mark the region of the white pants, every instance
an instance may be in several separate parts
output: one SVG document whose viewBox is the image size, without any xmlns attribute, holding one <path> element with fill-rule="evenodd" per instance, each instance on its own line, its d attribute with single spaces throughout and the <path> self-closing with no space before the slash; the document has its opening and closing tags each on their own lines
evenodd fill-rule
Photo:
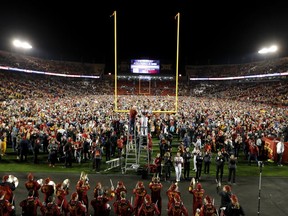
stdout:
<svg viewBox="0 0 288 216">
<path fill-rule="evenodd" d="M 175 165 L 175 169 L 176 181 L 179 182 L 181 178 L 182 170 L 182 164 L 181 163 L 177 165 Z"/>
<path fill-rule="evenodd" d="M 197 168 L 196 163 L 197 161 L 196 160 L 197 156 L 195 154 L 193 157 L 193 170 L 195 170 L 196 172 Z"/>
<path fill-rule="evenodd" d="M 141 116 L 141 135 L 142 135 L 146 136 L 148 133 L 148 117 L 146 116 Z"/>
</svg>

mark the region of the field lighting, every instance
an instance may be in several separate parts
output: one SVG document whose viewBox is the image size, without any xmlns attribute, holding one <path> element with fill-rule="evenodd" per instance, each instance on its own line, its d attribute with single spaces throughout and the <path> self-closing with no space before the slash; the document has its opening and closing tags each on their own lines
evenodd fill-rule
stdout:
<svg viewBox="0 0 288 216">
<path fill-rule="evenodd" d="M 272 47 L 267 48 L 263 48 L 258 51 L 259 54 L 263 54 L 272 53 L 276 52 L 278 49 L 279 48 L 275 45 L 270 46 Z"/>
<path fill-rule="evenodd" d="M 18 48 L 26 49 L 30 49 L 33 47 L 27 42 L 23 42 L 17 39 L 13 41 L 13 45 Z"/>
</svg>

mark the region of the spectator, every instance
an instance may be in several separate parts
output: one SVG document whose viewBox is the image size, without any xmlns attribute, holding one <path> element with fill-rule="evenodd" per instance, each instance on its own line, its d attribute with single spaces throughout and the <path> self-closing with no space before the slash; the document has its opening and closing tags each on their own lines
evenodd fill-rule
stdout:
<svg viewBox="0 0 288 216">
<path fill-rule="evenodd" d="M 19 145 L 20 145 L 20 161 L 27 161 L 27 157 L 29 152 L 29 144 L 28 140 L 27 140 L 25 135 L 23 135 Z"/>
<path fill-rule="evenodd" d="M 199 181 L 201 178 L 202 170 L 203 158 L 202 153 L 203 152 L 199 151 L 196 157 L 196 164 L 197 168 L 196 175 L 196 182 L 200 182 Z"/>
<path fill-rule="evenodd" d="M 72 167 L 73 151 L 73 147 L 71 141 L 73 140 L 69 139 L 64 146 L 65 162 L 65 167 L 68 168 L 68 167 Z"/>
<path fill-rule="evenodd" d="M 55 139 L 53 138 L 51 138 L 49 142 L 49 144 L 47 148 L 47 149 L 49 153 L 48 158 L 50 168 L 51 166 L 54 167 L 55 167 L 55 165 L 58 159 L 57 157 L 58 151 L 58 144 L 57 144 Z"/>
<path fill-rule="evenodd" d="M 248 163 L 249 167 L 251 165 L 251 161 L 254 160 L 256 162 L 256 166 L 258 166 L 258 161 L 259 149 L 257 145 L 256 146 L 255 141 L 256 140 L 252 139 L 250 145 L 249 143 Z"/>
<path fill-rule="evenodd" d="M 182 166 L 184 161 L 182 156 L 181 156 L 180 152 L 177 152 L 175 157 L 174 158 L 174 165 L 176 178 L 176 182 L 179 182 L 181 179 L 182 170 Z"/>
<path fill-rule="evenodd" d="M 118 156 L 121 160 L 122 155 L 122 151 L 124 147 L 124 136 L 122 135 L 121 134 L 120 138 L 117 139 L 117 146 L 118 152 Z"/>
<path fill-rule="evenodd" d="M 164 155 L 164 165 L 165 181 L 170 180 L 171 174 L 171 167 L 173 167 L 173 164 L 172 159 L 170 153 L 171 152 L 166 152 Z"/>
<path fill-rule="evenodd" d="M 209 174 L 210 170 L 210 166 L 212 158 L 212 155 L 210 151 L 208 150 L 207 150 L 204 155 L 203 157 L 204 165 L 204 174 Z"/>
<path fill-rule="evenodd" d="M 245 213 L 242 206 L 240 204 L 236 195 L 232 194 L 234 195 L 231 195 L 231 201 L 227 206 L 227 207 L 224 212 L 226 216 L 245 216 Z"/>
<path fill-rule="evenodd" d="M 184 153 L 183 152 L 184 166 L 184 179 L 186 180 L 190 180 L 190 161 L 192 157 L 192 155 L 190 151 L 189 147 L 186 147 Z"/>
<path fill-rule="evenodd" d="M 236 168 L 237 158 L 233 155 L 231 155 L 228 161 L 228 170 L 229 168 L 228 177 L 228 183 L 231 184 L 231 179 L 232 181 L 232 183 L 235 184 L 236 174 Z"/>
<path fill-rule="evenodd" d="M 283 166 L 282 163 L 282 159 L 285 147 L 284 149 L 284 138 L 282 137 L 281 136 L 280 141 L 278 141 L 276 146 L 277 158 L 277 165 L 279 166 Z"/>
<path fill-rule="evenodd" d="M 96 146 L 94 150 L 94 157 L 95 169 L 98 174 L 100 171 L 101 163 L 102 159 L 102 155 L 104 154 L 103 148 L 101 147 L 99 143 L 97 144 L 96 145 Z"/>
<path fill-rule="evenodd" d="M 160 153 L 157 153 L 155 160 L 154 158 L 154 163 L 156 166 L 156 174 L 161 180 L 162 174 L 162 159 L 160 155 Z"/>
<path fill-rule="evenodd" d="M 225 159 L 224 155 L 222 154 L 221 150 L 218 150 L 218 151 L 217 155 L 215 159 L 216 165 L 216 183 L 222 182 L 223 178 L 224 169 Z"/>
</svg>

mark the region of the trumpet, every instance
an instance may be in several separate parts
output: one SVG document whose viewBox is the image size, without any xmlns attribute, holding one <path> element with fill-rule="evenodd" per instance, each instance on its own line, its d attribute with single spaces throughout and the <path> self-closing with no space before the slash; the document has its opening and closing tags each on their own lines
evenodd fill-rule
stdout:
<svg viewBox="0 0 288 216">
<path fill-rule="evenodd" d="M 7 182 L 13 183 L 15 187 L 16 189 L 17 187 L 19 183 L 19 182 L 18 178 L 13 175 L 9 175 L 8 180 L 7 178 Z"/>
<path fill-rule="evenodd" d="M 80 180 L 84 180 L 82 181 L 86 184 L 89 184 L 89 181 L 88 174 L 83 171 L 82 171 L 80 175 Z"/>
</svg>

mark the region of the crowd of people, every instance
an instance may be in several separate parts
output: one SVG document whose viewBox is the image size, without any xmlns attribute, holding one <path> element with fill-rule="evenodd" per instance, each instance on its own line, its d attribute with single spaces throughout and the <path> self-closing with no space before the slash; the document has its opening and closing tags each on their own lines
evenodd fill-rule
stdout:
<svg viewBox="0 0 288 216">
<path fill-rule="evenodd" d="M 111 80 L 102 79 L 94 80 L 50 77 L 41 75 L 22 74 L 15 72 L 0 71 L 1 78 L 0 131 L 1 156 L 5 156 L 7 147 L 11 147 L 21 163 L 27 161 L 30 153 L 34 155 L 34 163 L 39 163 L 38 155 L 40 151 L 47 154 L 48 165 L 53 168 L 60 162 L 68 168 L 72 166 L 72 162 L 93 161 L 93 169 L 97 172 L 101 172 L 101 161 L 121 157 L 126 148 L 130 138 L 131 128 L 135 128 L 139 136 L 144 134 L 159 140 L 159 150 L 153 142 L 149 148 L 156 152 L 158 164 L 156 171 L 161 179 L 167 180 L 171 179 L 171 169 L 175 169 L 175 181 L 192 180 L 191 167 L 195 173 L 195 184 L 200 184 L 202 172 L 202 164 L 204 164 L 204 173 L 209 175 L 212 154 L 215 155 L 216 174 L 215 181 L 220 185 L 223 181 L 224 163 L 228 163 L 229 175 L 228 179 L 229 185 L 236 182 L 236 168 L 237 160 L 242 152 L 248 165 L 267 159 L 267 155 L 262 138 L 271 137 L 281 141 L 277 150 L 277 164 L 282 167 L 282 155 L 285 150 L 282 143 L 288 141 L 288 133 L 287 122 L 288 112 L 286 104 L 287 98 L 287 82 L 278 80 L 264 82 L 219 84 L 206 85 L 199 91 L 189 83 L 179 83 L 180 89 L 177 104 L 177 112 L 175 112 L 175 97 L 167 95 L 119 95 L 115 102 Z M 146 204 L 154 204 L 152 208 L 156 213 L 161 212 L 160 200 L 142 196 L 141 200 L 145 200 Z M 172 195 L 168 209 L 175 210 L 175 205 L 181 206 L 181 197 Z M 145 208 L 139 204 L 133 207 L 135 213 L 145 212 Z M 240 207 L 236 196 L 231 197 L 236 206 Z M 204 204 L 211 204 L 211 197 L 207 196 Z M 45 199 L 45 204 L 53 202 L 48 195 Z M 81 196 L 74 194 L 73 199 L 75 203 Z M 202 209 L 200 204 L 195 210 L 195 214 Z M 118 195 L 125 200 L 125 193 Z M 87 209 L 90 203 L 83 201 Z M 135 111 L 133 116 L 129 115 L 131 110 Z M 145 130 L 141 130 L 145 121 Z M 119 113 L 117 110 L 127 110 Z M 137 187 L 142 187 L 140 181 Z M 35 196 L 35 191 L 29 197 Z M 185 208 L 181 207 L 185 215 Z M 230 208 L 226 205 L 226 211 Z"/>
<path fill-rule="evenodd" d="M 118 181 L 115 189 L 110 178 L 111 187 L 103 186 L 101 182 L 97 182 L 94 188 L 91 187 L 88 176 L 85 172 L 81 172 L 80 178 L 78 180 L 75 187 L 70 184 L 70 180 L 66 179 L 56 184 L 50 177 L 36 180 L 33 174 L 29 173 L 24 184 L 26 189 L 27 196 L 16 204 L 20 207 L 22 216 L 34 216 L 41 215 L 46 216 L 50 215 L 57 216 L 88 216 L 92 212 L 96 215 L 109 216 L 111 211 L 120 216 L 134 216 L 160 215 L 179 216 L 183 215 L 188 216 L 188 211 L 186 206 L 182 200 L 180 191 L 177 182 L 172 182 L 168 189 L 162 193 L 163 187 L 159 177 L 154 175 L 146 187 L 143 181 L 138 181 L 134 188 L 126 188 L 124 181 Z M 222 188 L 218 183 L 217 193 L 222 200 L 218 209 L 215 204 L 214 199 L 211 195 L 207 194 L 201 184 L 196 182 L 194 178 L 190 182 L 188 191 L 192 196 L 192 201 L 193 216 L 216 216 L 224 213 L 226 216 L 245 215 L 244 210 L 237 197 L 232 191 L 231 186 L 225 184 Z M 16 215 L 15 189 L 16 189 L 18 182 L 9 175 L 4 175 L 0 184 L 0 195 L 1 214 L 5 216 L 11 216 Z M 162 194 L 166 194 L 168 201 L 166 211 L 162 203 Z M 93 197 L 88 196 L 88 190 L 93 190 Z M 131 201 L 127 197 L 127 193 L 131 193 Z"/>
</svg>

